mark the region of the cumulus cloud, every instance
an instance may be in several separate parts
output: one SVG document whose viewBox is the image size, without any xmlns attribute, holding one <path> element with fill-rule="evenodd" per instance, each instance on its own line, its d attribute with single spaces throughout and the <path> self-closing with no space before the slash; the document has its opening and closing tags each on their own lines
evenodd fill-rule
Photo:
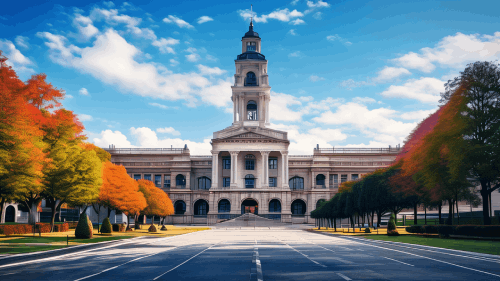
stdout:
<svg viewBox="0 0 500 281">
<path fill-rule="evenodd" d="M 200 60 L 201 58 L 199 54 L 195 53 L 190 53 L 192 54 L 185 55 L 186 59 L 191 62 L 196 62 Z"/>
<path fill-rule="evenodd" d="M 313 101 L 313 97 L 307 96 L 296 97 L 288 94 L 272 92 L 271 93 L 272 102 L 270 104 L 270 119 L 273 121 L 284 121 L 297 122 L 302 120 L 303 115 L 318 114 L 323 111 L 328 110 L 341 104 L 342 100 L 329 97 L 323 100 L 317 102 Z"/>
<path fill-rule="evenodd" d="M 410 52 L 395 59 L 394 61 L 407 68 L 419 70 L 428 73 L 433 71 L 438 63 L 441 67 L 462 68 L 469 62 L 491 60 L 497 60 L 500 53 L 500 32 L 496 32 L 492 35 L 487 35 L 473 34 L 467 35 L 459 32 L 454 35 L 445 37 L 432 48 L 428 47 L 420 49 L 420 53 Z"/>
<path fill-rule="evenodd" d="M 304 14 L 300 12 L 295 9 L 291 11 L 287 8 L 280 10 L 279 9 L 266 15 L 266 14 L 259 16 L 253 11 L 253 21 L 260 23 L 267 23 L 269 19 L 272 19 L 284 22 L 288 22 L 292 21 L 295 22 L 296 19 L 304 16 Z M 248 9 L 244 10 L 239 10 L 238 13 L 243 19 L 248 20 L 252 17 L 252 12 Z M 303 21 L 298 23 L 299 24 L 303 23 Z"/>
<path fill-rule="evenodd" d="M 296 29 L 291 29 L 288 33 L 294 36 L 298 35 L 297 34 L 295 30 Z"/>
<path fill-rule="evenodd" d="M 166 106 L 162 104 L 156 103 L 149 103 L 149 105 L 161 108 L 162 109 L 179 109 L 178 107 L 174 107 Z"/>
<path fill-rule="evenodd" d="M 289 152 L 292 155 L 308 155 L 312 154 L 314 148 L 318 143 L 321 147 L 328 148 L 333 146 L 328 142 L 338 141 L 342 141 L 346 139 L 347 135 L 343 133 L 340 129 L 331 129 L 313 128 L 304 133 L 300 131 L 299 127 L 295 125 L 271 124 L 271 128 L 288 132 L 288 137 L 290 141 Z"/>
<path fill-rule="evenodd" d="M 82 121 L 93 121 L 93 117 L 91 115 L 83 114 L 79 114 L 77 115 L 79 120 Z"/>
<path fill-rule="evenodd" d="M 409 75 L 412 73 L 405 68 L 391 67 L 386 66 L 385 68 L 380 71 L 379 71 L 377 76 L 373 80 L 380 83 L 391 81 L 394 79 L 404 75 Z"/>
<path fill-rule="evenodd" d="M 203 142 L 194 142 L 189 140 L 185 140 L 178 138 L 158 138 L 156 132 L 146 127 L 136 128 L 132 127 L 130 130 L 131 135 L 136 139 L 137 147 L 148 148 L 163 148 L 172 146 L 178 148 L 182 148 L 187 145 L 192 155 L 209 155 L 211 149 L 210 138 L 203 139 Z"/>
<path fill-rule="evenodd" d="M 291 53 L 287 56 L 292 57 L 299 57 L 301 56 L 301 52 L 300 51 L 296 51 Z"/>
<path fill-rule="evenodd" d="M 28 58 L 22 54 L 10 40 L 4 40 L 0 39 L 0 49 L 4 52 L 1 54 L 5 56 L 9 59 L 6 62 L 7 65 L 13 67 L 16 71 L 23 72 L 27 72 L 31 73 L 36 72 L 28 66 L 33 65 L 33 62 Z"/>
<path fill-rule="evenodd" d="M 311 75 L 309 78 L 310 81 L 312 82 L 316 82 L 325 80 L 325 78 L 317 76 L 318 75 Z"/>
<path fill-rule="evenodd" d="M 422 110 L 407 112 L 402 113 L 400 116 L 401 119 L 410 120 L 422 120 L 426 118 L 430 115 L 437 111 L 436 107 L 435 109 L 426 110 Z"/>
<path fill-rule="evenodd" d="M 347 79 L 349 80 L 345 80 L 340 83 L 339 84 L 340 87 L 349 90 L 351 90 L 358 87 L 369 85 L 371 85 L 371 83 L 366 81 L 356 81 L 352 79 Z"/>
<path fill-rule="evenodd" d="M 126 136 L 119 131 L 116 131 L 106 130 L 101 132 L 97 138 L 93 138 L 93 142 L 96 146 L 104 148 L 108 148 L 111 144 L 115 145 L 116 148 L 132 148 L 136 147 L 129 142 L 131 141 L 128 141 Z"/>
<path fill-rule="evenodd" d="M 185 28 L 192 29 L 195 27 L 193 26 L 187 22 L 177 17 L 172 15 L 168 15 L 168 17 L 163 19 L 163 20 L 165 23 L 174 24 L 181 28 Z"/>
<path fill-rule="evenodd" d="M 203 16 L 199 18 L 198 17 L 197 23 L 200 24 L 205 23 L 210 21 L 214 21 L 213 20 L 211 17 L 207 16 Z"/>
<path fill-rule="evenodd" d="M 82 39 L 87 40 L 92 37 L 99 33 L 99 31 L 93 24 L 92 20 L 88 17 L 83 16 L 80 14 L 76 14 L 73 23 L 79 31 L 79 33 Z"/>
<path fill-rule="evenodd" d="M 170 59 L 169 61 L 171 66 L 175 67 L 176 66 L 180 63 L 178 61 L 174 59 Z"/>
<path fill-rule="evenodd" d="M 107 9 L 94 8 L 91 12 L 89 18 L 94 21 L 99 21 L 104 20 L 111 25 L 117 25 L 122 24 L 126 26 L 128 32 L 139 38 L 144 38 L 150 40 L 156 40 L 157 36 L 155 35 L 154 31 L 149 28 L 141 28 L 138 26 L 142 23 L 142 19 L 118 13 L 118 10 L 114 9 L 106 10 Z"/>
<path fill-rule="evenodd" d="M 164 128 L 157 128 L 156 131 L 158 133 L 163 133 L 175 135 L 177 136 L 181 134 L 180 132 L 176 130 L 172 127 L 166 127 Z"/>
<path fill-rule="evenodd" d="M 51 34 L 47 32 L 39 33 L 39 36 L 46 40 L 45 44 L 49 47 L 51 60 L 62 65 L 74 68 L 89 74 L 106 83 L 115 85 L 125 91 L 134 93 L 141 96 L 157 98 L 167 100 L 186 100 L 190 106 L 195 106 L 199 103 L 199 99 L 206 103 L 221 107 L 230 104 L 231 91 L 229 79 L 210 80 L 199 73 L 173 73 L 166 71 L 164 67 L 156 63 L 137 62 L 134 58 L 142 52 L 129 43 L 113 29 L 108 29 L 105 33 L 99 34 L 96 38 L 92 46 L 81 49 L 69 44 L 64 36 Z"/>
<path fill-rule="evenodd" d="M 179 40 L 172 38 L 168 37 L 170 38 L 164 39 L 166 38 L 160 38 L 159 40 L 155 40 L 152 44 L 154 46 L 158 48 L 161 53 L 170 53 L 175 54 L 174 48 L 170 47 L 179 43 Z"/>
<path fill-rule="evenodd" d="M 385 97 L 396 98 L 406 98 L 418 100 L 425 103 L 437 104 L 440 98 L 440 93 L 445 91 L 444 85 L 445 81 L 440 80 L 436 78 L 428 77 L 422 77 L 419 79 L 412 79 L 408 80 L 405 84 L 397 86 L 398 85 L 392 85 L 386 90 L 379 94 Z"/>
<path fill-rule="evenodd" d="M 298 25 L 305 24 L 305 21 L 301 19 L 297 19 L 290 21 L 290 23 L 288 24 L 294 25 Z"/>
<path fill-rule="evenodd" d="M 81 88 L 79 91 L 79 93 L 80 95 L 89 96 L 88 90 L 85 88 Z"/>
<path fill-rule="evenodd" d="M 340 42 L 346 46 L 348 46 L 352 45 L 352 43 L 346 39 L 341 37 L 337 34 L 333 35 L 330 35 L 325 38 L 329 41 L 336 41 Z"/>
<path fill-rule="evenodd" d="M 210 67 L 199 64 L 198 63 L 197 67 L 202 75 L 220 75 L 226 73 L 226 71 L 221 69 L 217 67 L 210 68 Z"/>
<path fill-rule="evenodd" d="M 352 100 L 352 102 L 357 103 L 363 104 L 364 103 L 375 103 L 376 101 L 375 99 L 368 97 L 354 97 Z"/>
</svg>

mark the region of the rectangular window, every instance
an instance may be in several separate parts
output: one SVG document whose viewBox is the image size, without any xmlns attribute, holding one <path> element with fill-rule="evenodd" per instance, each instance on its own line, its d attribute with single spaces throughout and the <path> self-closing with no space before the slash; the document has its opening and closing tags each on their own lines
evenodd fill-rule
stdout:
<svg viewBox="0 0 500 281">
<path fill-rule="evenodd" d="M 254 170 L 254 162 L 255 164 L 254 160 L 246 160 L 246 170 Z"/>
<path fill-rule="evenodd" d="M 277 169 L 278 165 L 277 164 L 278 159 L 274 157 L 271 158 L 270 156 L 269 161 L 269 169 Z"/>
<path fill-rule="evenodd" d="M 254 42 L 247 42 L 247 51 L 256 51 L 256 43 Z"/>
<path fill-rule="evenodd" d="M 331 183 L 329 184 L 333 185 L 334 188 L 338 188 L 339 187 L 339 183 L 338 174 L 333 174 L 335 175 L 330 175 L 330 181 Z"/>
<path fill-rule="evenodd" d="M 165 175 L 164 178 L 164 188 L 170 188 L 171 186 L 171 176 L 169 175 Z"/>
<path fill-rule="evenodd" d="M 141 174 L 134 174 L 134 180 L 140 180 L 141 178 Z"/>
<path fill-rule="evenodd" d="M 223 180 L 223 187 L 230 187 L 230 178 L 228 177 L 224 177 Z"/>
<path fill-rule="evenodd" d="M 152 180 L 151 175 L 152 174 L 144 174 L 144 180 L 147 180 L 151 181 Z"/>
<path fill-rule="evenodd" d="M 161 187 L 161 175 L 155 175 L 155 186 L 157 187 Z"/>
<path fill-rule="evenodd" d="M 231 169 L 231 159 L 229 158 L 224 158 L 222 159 L 223 169 Z"/>
<path fill-rule="evenodd" d="M 351 174 L 351 180 L 357 180 L 359 178 L 358 174 Z"/>
<path fill-rule="evenodd" d="M 347 180 L 347 174 L 342 174 L 341 177 L 341 183 L 348 181 Z"/>
<path fill-rule="evenodd" d="M 269 180 L 269 186 L 272 187 L 277 187 L 277 178 L 275 177 L 270 177 Z"/>
</svg>

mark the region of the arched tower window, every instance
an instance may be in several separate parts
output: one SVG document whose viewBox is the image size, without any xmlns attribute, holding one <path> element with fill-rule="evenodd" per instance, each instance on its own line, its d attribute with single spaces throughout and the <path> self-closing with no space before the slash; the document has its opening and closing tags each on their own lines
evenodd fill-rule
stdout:
<svg viewBox="0 0 500 281">
<path fill-rule="evenodd" d="M 297 177 L 294 177 L 289 180 L 289 185 L 292 190 L 303 190 L 304 188 L 304 178 L 295 176 Z"/>
<path fill-rule="evenodd" d="M 249 72 L 246 74 L 245 85 L 246 86 L 257 86 L 257 80 L 256 76 L 254 72 Z"/>
<path fill-rule="evenodd" d="M 206 190 L 210 189 L 211 185 L 211 180 L 207 177 L 201 177 L 199 178 L 198 179 L 198 189 L 202 190 Z"/>
<path fill-rule="evenodd" d="M 249 101 L 247 104 L 247 119 L 250 120 L 257 120 L 257 103 L 254 101 Z"/>
<path fill-rule="evenodd" d="M 247 42 L 247 47 L 246 51 L 256 51 L 256 42 Z"/>
</svg>

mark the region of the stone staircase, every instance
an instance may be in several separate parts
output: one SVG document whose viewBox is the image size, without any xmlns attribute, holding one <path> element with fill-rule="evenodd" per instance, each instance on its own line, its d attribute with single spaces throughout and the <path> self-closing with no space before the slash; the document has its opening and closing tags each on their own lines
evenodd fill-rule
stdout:
<svg viewBox="0 0 500 281">
<path fill-rule="evenodd" d="M 282 222 L 278 220 L 267 219 L 251 213 L 246 213 L 234 219 L 215 224 L 214 227 L 217 228 L 276 228 L 286 228 L 289 224 Z"/>
</svg>

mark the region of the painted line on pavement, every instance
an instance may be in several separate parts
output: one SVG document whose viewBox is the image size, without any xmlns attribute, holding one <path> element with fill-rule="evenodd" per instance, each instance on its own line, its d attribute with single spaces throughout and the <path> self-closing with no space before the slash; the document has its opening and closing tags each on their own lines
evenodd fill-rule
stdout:
<svg viewBox="0 0 500 281">
<path fill-rule="evenodd" d="M 500 263 L 500 260 L 484 257 L 479 257 L 459 255 L 450 253 L 425 249 L 421 249 L 417 247 L 412 247 L 401 245 L 399 245 L 400 244 L 408 244 L 406 243 L 401 243 L 397 242 L 398 244 L 398 245 L 394 246 L 416 250 L 425 251 L 442 254 L 473 259 L 479 260 L 492 262 L 495 263 Z M 370 242 L 382 244 L 388 244 L 383 242 L 382 242 L 374 240 L 375 241 L 368 241 L 364 239 L 356 238 L 350 238 L 348 239 L 353 239 Z M 442 248 L 446 250 L 452 250 L 450 249 Z M 437 248 L 437 247 L 431 247 L 433 248 Z M 440 248 L 438 248 L 438 249 L 442 249 Z M 393 241 L 388 241 L 391 242 Z"/>
<path fill-rule="evenodd" d="M 76 255 L 93 251 L 106 249 L 108 248 L 120 246 L 133 243 L 137 241 L 127 241 L 127 242 L 116 244 L 98 248 L 81 251 L 73 253 L 70 253 L 58 256 L 29 261 L 14 263 L 13 264 L 1 265 L 0 268 L 4 268 L 17 266 L 29 264 L 35 264 L 59 259 L 65 257 L 69 256 Z M 178 237 L 182 235 L 176 235 L 178 236 L 174 236 L 156 239 L 155 240 L 148 243 L 141 243 L 143 244 L 147 244 L 156 243 L 160 241 L 166 240 Z M 197 232 L 191 232 L 193 233 L 183 234 L 185 235 L 189 235 Z"/>
<path fill-rule="evenodd" d="M 341 273 L 335 273 L 344 279 L 348 281 L 351 280 L 353 279 L 350 279 L 350 278 L 346 276 Z"/>
<path fill-rule="evenodd" d="M 255 274 L 257 278 L 257 281 L 263 281 L 263 277 L 262 270 L 261 262 L 259 256 L 257 244 L 257 240 L 255 239 L 254 253 L 253 256 L 252 262 L 255 263 L 255 272 L 254 272 L 253 268 L 251 273 L 250 280 L 253 281 L 254 279 Z"/>
<path fill-rule="evenodd" d="M 407 263 L 406 263 L 393 259 L 386 257 L 382 257 L 396 262 L 397 262 L 410 266 L 415 266 Z"/>
<path fill-rule="evenodd" d="M 466 269 L 482 273 L 489 275 L 495 276 L 496 277 L 500 277 L 500 275 L 495 274 L 479 270 L 455 264 L 440 260 L 435 259 L 428 257 L 423 256 L 415 254 L 402 251 L 389 248 L 386 248 L 374 245 L 368 243 L 356 242 L 358 243 L 369 246 L 379 248 L 393 251 L 415 256 L 431 260 L 447 264 Z"/>
<path fill-rule="evenodd" d="M 213 247 L 218 244 L 213 244 L 213 245 L 200 252 L 187 260 L 173 268 L 166 272 L 154 278 L 153 280 L 156 280 L 166 274 L 176 269 L 189 261 L 199 255 Z"/>
<path fill-rule="evenodd" d="M 282 243 L 283 243 L 292 249 L 308 259 L 314 263 L 323 267 L 328 267 L 310 258 L 309 257 L 298 250 L 294 248 L 285 242 L 280 239 L 276 237 L 274 237 L 278 240 Z"/>
</svg>

